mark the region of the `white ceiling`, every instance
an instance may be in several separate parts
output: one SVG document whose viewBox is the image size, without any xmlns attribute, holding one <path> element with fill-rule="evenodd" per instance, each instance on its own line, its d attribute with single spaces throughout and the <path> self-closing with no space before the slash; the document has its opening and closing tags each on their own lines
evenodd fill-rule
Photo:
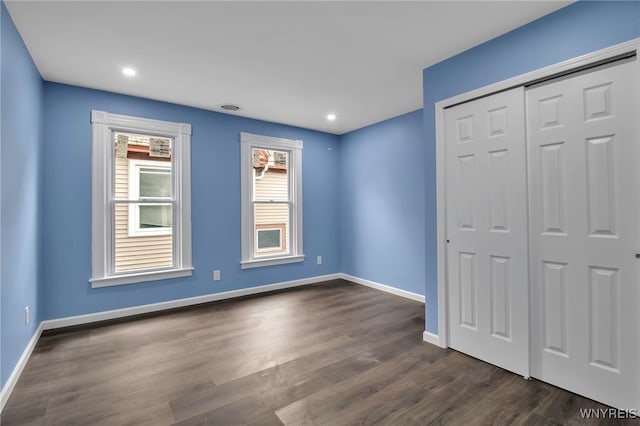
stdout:
<svg viewBox="0 0 640 426">
<path fill-rule="evenodd" d="M 341 134 L 422 107 L 422 69 L 567 5 L 568 1 L 375 2 L 361 1 L 339 2 L 284 2 L 148 1 L 140 2 L 118 1 L 6 1 L 7 7 L 39 70 L 45 80 L 99 89 L 214 110 L 222 103 L 237 103 L 244 109 L 234 114 Z M 135 68 L 139 74 L 133 78 L 124 77 L 120 71 L 125 65 Z M 326 115 L 332 111 L 339 118 L 328 123 Z"/>
</svg>

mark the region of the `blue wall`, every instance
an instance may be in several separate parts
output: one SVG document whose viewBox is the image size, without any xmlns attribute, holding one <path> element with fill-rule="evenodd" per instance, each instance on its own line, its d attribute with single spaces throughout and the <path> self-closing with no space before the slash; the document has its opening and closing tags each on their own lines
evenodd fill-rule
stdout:
<svg viewBox="0 0 640 426">
<path fill-rule="evenodd" d="M 436 237 L 435 126 L 435 102 L 518 75 L 626 41 L 640 37 L 640 2 L 578 2 L 520 28 L 423 70 L 424 124 L 426 135 L 427 168 L 426 181 L 426 233 L 429 237 L 426 242 L 426 329 L 437 334 L 437 296 Z"/>
<path fill-rule="evenodd" d="M 425 178 L 425 166 L 424 137 L 422 123 L 422 109 L 414 112 L 381 122 L 343 135 L 340 141 L 340 229 L 342 257 L 341 268 L 342 272 L 420 294 L 424 295 L 425 272 L 424 265 L 425 257 L 424 190 L 421 184 Z"/>
<path fill-rule="evenodd" d="M 338 137 L 334 135 L 171 104 L 60 84 L 45 83 L 45 173 L 43 235 L 43 297 L 46 301 L 44 319 L 51 319 L 201 295 L 339 272 L 338 193 Z M 91 134 L 90 113 L 92 109 L 169 121 L 192 123 L 192 213 L 194 273 L 193 277 L 95 289 L 91 289 L 88 281 L 91 275 Z M 303 225 L 305 262 L 244 270 L 240 270 L 240 135 L 242 131 L 271 136 L 303 140 Z M 211 278 L 213 269 L 221 269 L 222 280 L 214 283 Z M 317 265 L 315 261 L 317 255 L 323 255 L 323 265 Z"/>
<path fill-rule="evenodd" d="M 39 286 L 41 274 L 40 247 L 41 239 L 42 151 L 43 123 L 43 95 L 42 80 L 29 55 L 3 3 L 1 7 L 1 83 L 2 88 L 1 109 L 0 179 L 1 185 L 1 269 L 0 273 L 1 299 L 1 384 L 5 383 L 40 322 Z M 24 309 L 27 305 L 31 309 L 31 320 L 29 325 L 24 325 Z"/>
</svg>

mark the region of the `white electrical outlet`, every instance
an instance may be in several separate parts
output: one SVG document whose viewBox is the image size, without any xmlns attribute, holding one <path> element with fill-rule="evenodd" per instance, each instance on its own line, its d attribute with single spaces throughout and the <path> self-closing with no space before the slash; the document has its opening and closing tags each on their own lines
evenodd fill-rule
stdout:
<svg viewBox="0 0 640 426">
<path fill-rule="evenodd" d="M 25 325 L 28 325 L 30 320 L 30 310 L 28 305 L 26 308 L 25 306 L 24 317 Z"/>
<path fill-rule="evenodd" d="M 219 281 L 221 279 L 220 276 L 220 270 L 214 270 L 213 273 L 213 280 L 215 281 Z"/>
<path fill-rule="evenodd" d="M 317 256 L 317 264 L 320 265 L 322 264 L 322 256 Z"/>
</svg>

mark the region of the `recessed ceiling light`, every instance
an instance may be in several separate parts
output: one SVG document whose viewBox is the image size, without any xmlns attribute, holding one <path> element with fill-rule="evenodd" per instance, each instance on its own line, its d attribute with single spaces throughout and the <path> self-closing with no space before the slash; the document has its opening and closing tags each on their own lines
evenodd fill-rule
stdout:
<svg viewBox="0 0 640 426">
<path fill-rule="evenodd" d="M 331 113 L 327 115 L 327 120 L 332 121 L 336 120 L 336 115 L 332 113 Z"/>
<path fill-rule="evenodd" d="M 136 75 L 136 71 L 132 68 L 126 67 L 122 69 L 122 72 L 125 76 L 132 77 Z"/>
</svg>

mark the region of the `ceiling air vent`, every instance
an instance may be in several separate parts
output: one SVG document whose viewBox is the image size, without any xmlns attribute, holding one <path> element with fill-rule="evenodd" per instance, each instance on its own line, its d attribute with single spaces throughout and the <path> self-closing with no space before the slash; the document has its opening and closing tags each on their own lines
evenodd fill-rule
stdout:
<svg viewBox="0 0 640 426">
<path fill-rule="evenodd" d="M 239 105 L 227 103 L 217 106 L 221 109 L 221 110 L 229 112 L 236 112 L 242 109 Z"/>
</svg>

